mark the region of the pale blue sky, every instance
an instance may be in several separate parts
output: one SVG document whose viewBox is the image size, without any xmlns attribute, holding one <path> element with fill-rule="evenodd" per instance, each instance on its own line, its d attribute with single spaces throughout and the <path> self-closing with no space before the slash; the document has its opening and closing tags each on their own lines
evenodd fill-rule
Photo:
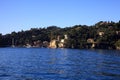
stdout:
<svg viewBox="0 0 120 80">
<path fill-rule="evenodd" d="M 55 25 L 59 27 L 67 27 L 79 24 L 85 25 L 84 24 L 88 25 L 92 25 L 100 21 L 113 21 L 118 22 L 120 19 L 120 0 L 0 0 L 0 33 L 4 34 L 9 33 L 13 31 L 16 31 L 27 30 L 31 28 L 47 27 L 48 26 Z"/>
</svg>

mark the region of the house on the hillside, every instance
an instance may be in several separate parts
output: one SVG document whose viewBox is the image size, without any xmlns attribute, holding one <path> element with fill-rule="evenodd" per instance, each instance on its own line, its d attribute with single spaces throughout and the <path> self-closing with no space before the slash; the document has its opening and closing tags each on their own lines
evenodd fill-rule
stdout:
<svg viewBox="0 0 120 80">
<path fill-rule="evenodd" d="M 33 42 L 33 47 L 42 47 L 42 42 L 39 40 Z"/>
<path fill-rule="evenodd" d="M 61 39 L 58 45 L 59 48 L 63 48 L 64 46 L 65 40 L 63 39 Z"/>
<path fill-rule="evenodd" d="M 119 35 L 120 35 L 120 31 L 116 31 L 116 34 Z"/>
<path fill-rule="evenodd" d="M 67 41 L 68 37 L 67 35 L 64 35 L 64 39 L 61 39 L 59 42 L 58 47 L 60 48 L 64 48 L 65 46 L 65 41 L 66 39 Z"/>
<path fill-rule="evenodd" d="M 55 39 L 51 41 L 50 42 L 49 48 L 57 48 L 57 42 Z"/>
<path fill-rule="evenodd" d="M 64 35 L 64 39 L 68 39 L 68 36 L 66 35 Z"/>
<path fill-rule="evenodd" d="M 56 39 L 50 41 L 50 43 L 49 47 L 51 48 L 55 48 L 59 47 L 60 48 L 64 48 L 65 46 L 65 40 L 69 39 L 68 38 L 67 34 L 66 36 L 65 34 L 63 39 L 60 39 L 60 36 L 57 37 L 57 41 Z"/>
<path fill-rule="evenodd" d="M 94 39 L 90 38 L 86 40 L 88 41 L 86 42 L 90 45 L 87 45 L 91 48 L 94 48 L 96 45 Z"/>
<path fill-rule="evenodd" d="M 88 40 L 87 38 L 87 43 L 94 43 L 94 39 L 90 38 Z"/>
<path fill-rule="evenodd" d="M 98 32 L 99 36 L 101 36 L 101 37 L 105 34 L 103 33 L 105 32 L 102 31 Z"/>
</svg>

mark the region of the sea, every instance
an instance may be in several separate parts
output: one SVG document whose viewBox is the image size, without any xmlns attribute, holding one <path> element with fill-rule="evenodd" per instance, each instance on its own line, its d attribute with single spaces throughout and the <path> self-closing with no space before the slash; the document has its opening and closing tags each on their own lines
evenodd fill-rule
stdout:
<svg viewBox="0 0 120 80">
<path fill-rule="evenodd" d="M 7 47 L 9 48 L 0 48 L 0 80 L 120 80 L 120 50 L 110 50 L 92 49 L 75 49 L 57 48 L 53 48 L 55 49 L 49 48 L 13 48 Z"/>
</svg>

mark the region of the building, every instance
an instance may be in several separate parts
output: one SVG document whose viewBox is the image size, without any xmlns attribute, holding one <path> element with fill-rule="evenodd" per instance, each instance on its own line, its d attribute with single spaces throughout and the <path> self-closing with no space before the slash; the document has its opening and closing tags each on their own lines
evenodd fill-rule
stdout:
<svg viewBox="0 0 120 80">
<path fill-rule="evenodd" d="M 116 31 L 116 34 L 119 35 L 120 35 L 120 31 Z"/>
<path fill-rule="evenodd" d="M 63 39 L 60 38 L 60 36 L 57 36 L 57 39 L 51 40 L 50 43 L 49 47 L 51 48 L 55 48 L 59 47 L 60 48 L 64 48 L 65 46 L 65 40 L 69 39 L 68 38 L 67 34 L 66 36 L 65 34 Z"/>
<path fill-rule="evenodd" d="M 60 40 L 60 36 L 57 36 L 57 40 L 59 41 Z"/>
<path fill-rule="evenodd" d="M 104 32 L 100 31 L 102 32 L 98 32 L 99 36 L 101 36 L 101 38 L 104 34 Z"/>
<path fill-rule="evenodd" d="M 87 38 L 87 43 L 94 43 L 94 39 L 90 38 L 88 40 Z"/>
<path fill-rule="evenodd" d="M 42 43 L 39 39 L 38 41 L 34 41 L 33 43 L 33 47 L 42 47 Z"/>
<path fill-rule="evenodd" d="M 61 39 L 58 45 L 59 48 L 64 48 L 64 46 L 65 40 L 63 39 Z"/>
<path fill-rule="evenodd" d="M 90 48 L 94 48 L 96 45 L 96 41 L 95 43 L 94 39 L 90 38 L 88 39 L 87 40 L 88 45 L 89 43 Z"/>
<path fill-rule="evenodd" d="M 49 47 L 50 48 L 57 48 L 57 43 L 55 39 L 51 41 Z"/>
<path fill-rule="evenodd" d="M 64 35 L 64 39 L 68 39 L 68 36 L 66 35 Z"/>
</svg>

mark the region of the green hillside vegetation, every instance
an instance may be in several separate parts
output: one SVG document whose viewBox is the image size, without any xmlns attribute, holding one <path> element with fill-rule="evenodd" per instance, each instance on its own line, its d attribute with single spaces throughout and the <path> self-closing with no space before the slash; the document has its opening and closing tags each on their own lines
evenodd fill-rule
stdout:
<svg viewBox="0 0 120 80">
<path fill-rule="evenodd" d="M 91 26 L 83 25 L 77 25 L 70 27 L 62 28 L 55 26 L 50 26 L 46 28 L 33 28 L 29 30 L 25 31 L 15 32 L 10 33 L 12 34 L 8 34 L 4 35 L 0 34 L 0 47 L 9 47 L 14 44 L 17 47 L 23 47 L 27 44 L 33 45 L 35 44 L 37 45 L 38 43 L 42 45 L 38 47 L 43 47 L 43 42 L 47 41 L 49 45 L 50 40 L 57 39 L 57 36 L 60 36 L 60 38 L 64 38 L 65 33 L 68 37 L 69 38 L 65 40 L 65 48 L 75 48 L 82 49 L 87 48 L 87 49 L 91 48 L 100 49 L 120 49 L 120 21 L 115 23 L 116 22 L 105 22 L 101 21 Z"/>
</svg>

